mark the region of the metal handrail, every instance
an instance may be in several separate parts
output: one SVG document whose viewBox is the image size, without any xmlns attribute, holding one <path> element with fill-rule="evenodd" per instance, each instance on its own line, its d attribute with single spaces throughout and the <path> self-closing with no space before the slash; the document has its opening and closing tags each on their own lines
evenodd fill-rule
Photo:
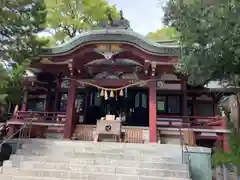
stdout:
<svg viewBox="0 0 240 180">
<path fill-rule="evenodd" d="M 32 118 L 27 118 L 23 124 L 23 126 L 14 133 L 10 135 L 7 139 L 3 140 L 0 144 L 0 150 L 2 147 L 2 145 L 8 142 L 12 139 L 13 139 L 13 137 L 19 133 L 18 139 L 17 142 L 17 149 L 19 149 L 20 143 L 21 140 L 23 135 L 25 134 L 23 133 L 25 129 L 26 129 L 28 125 L 30 125 L 29 128 L 28 135 L 30 139 L 32 124 Z"/>
<path fill-rule="evenodd" d="M 184 138 L 182 133 L 182 129 L 180 128 L 179 127 L 180 139 L 181 144 L 182 156 L 182 163 L 184 163 L 184 155 L 183 157 L 184 151 L 188 152 L 188 150 L 187 146 L 184 141 Z"/>
<path fill-rule="evenodd" d="M 189 168 L 189 173 L 191 178 L 191 166 L 190 168 L 191 157 L 190 157 L 187 145 L 184 141 L 184 137 L 182 132 L 182 128 L 179 128 L 180 137 L 181 145 L 181 152 L 182 160 L 182 164 L 188 164 Z M 185 157 L 184 159 L 184 152 L 188 153 L 187 154 L 187 162 L 184 161 Z"/>
</svg>

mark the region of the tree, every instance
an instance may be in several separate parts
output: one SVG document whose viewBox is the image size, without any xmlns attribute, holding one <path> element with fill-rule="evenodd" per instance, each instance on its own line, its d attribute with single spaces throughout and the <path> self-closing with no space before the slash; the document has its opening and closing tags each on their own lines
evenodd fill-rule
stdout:
<svg viewBox="0 0 240 180">
<path fill-rule="evenodd" d="M 0 86 L 0 100 L 2 105 L 5 101 L 9 102 L 18 103 L 21 98 L 23 76 L 25 73 L 28 66 L 32 61 L 36 60 L 42 48 L 46 41 L 38 41 L 37 34 L 42 31 L 45 27 L 46 13 L 46 8 L 44 2 L 41 0 L 9 0 L 7 1 L 3 1 L 0 5 L 0 44 L 1 48 L 0 53 L 1 57 L 0 70 L 0 79 L 1 77 Z M 11 66 L 7 65 L 11 64 Z"/>
<path fill-rule="evenodd" d="M 147 37 L 153 40 L 178 40 L 180 36 L 180 34 L 175 30 L 177 29 L 169 27 L 165 27 L 163 28 L 162 28 L 154 32 L 152 32 L 148 33 Z"/>
<path fill-rule="evenodd" d="M 214 80 L 228 80 L 228 82 L 232 83 L 236 86 L 239 85 L 239 80 L 235 79 L 240 73 L 240 50 L 239 46 L 240 34 L 240 24 L 236 18 L 240 10 L 239 3 L 233 0 L 204 1 L 200 0 L 190 1 L 176 0 L 170 0 L 165 7 L 165 12 L 164 23 L 177 29 L 181 34 L 181 41 L 184 46 L 182 53 L 181 64 L 180 68 L 181 72 L 188 74 L 195 83 L 199 83 L 197 81 L 201 76 L 205 81 Z"/>
<path fill-rule="evenodd" d="M 182 55 L 180 60 L 179 71 L 188 75 L 195 85 L 196 84 L 202 83 L 212 80 L 226 81 L 228 85 L 236 87 L 240 85 L 240 23 L 237 19 L 238 15 L 240 12 L 240 2 L 235 0 L 202 1 L 202 0 L 187 1 L 179 0 L 170 0 L 165 7 L 165 12 L 164 23 L 177 29 L 181 34 L 180 38 L 182 45 Z M 232 152 L 228 152 L 218 151 L 213 157 L 214 165 L 218 165 L 231 163 L 239 167 L 240 163 L 240 135 L 239 126 L 229 126 L 229 144 Z M 236 93 L 237 101 L 237 105 L 240 109 L 240 94 Z"/>
<path fill-rule="evenodd" d="M 227 164 L 231 164 L 237 167 L 238 169 L 238 176 L 239 174 L 240 156 L 240 133 L 233 125 L 230 117 L 228 113 L 227 118 L 228 128 L 230 131 L 230 133 L 228 135 L 228 143 L 231 148 L 231 152 L 225 152 L 222 150 L 221 149 L 215 152 L 212 157 L 213 167 L 217 167 L 219 165 Z"/>
<path fill-rule="evenodd" d="M 110 6 L 106 0 L 61 0 L 55 1 L 45 0 L 48 12 L 47 17 L 47 26 L 48 30 L 52 35 L 54 40 L 55 40 L 54 44 L 61 44 L 70 39 L 81 33 L 91 29 L 99 25 L 100 22 L 107 19 L 106 12 L 110 11 L 113 17 L 114 18 L 118 17 L 119 13 L 114 5 Z"/>
</svg>

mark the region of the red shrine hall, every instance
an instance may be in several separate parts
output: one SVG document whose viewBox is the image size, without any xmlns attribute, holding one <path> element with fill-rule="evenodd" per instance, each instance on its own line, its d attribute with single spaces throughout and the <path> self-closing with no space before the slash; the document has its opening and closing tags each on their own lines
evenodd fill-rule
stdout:
<svg viewBox="0 0 240 180">
<path fill-rule="evenodd" d="M 227 131 L 224 124 L 219 115 L 218 102 L 221 98 L 217 90 L 206 88 L 204 83 L 196 87 L 189 85 L 187 76 L 177 73 L 175 68 L 179 61 L 180 51 L 178 44 L 173 41 L 155 42 L 140 35 L 129 29 L 109 28 L 110 29 L 95 30 L 82 34 L 57 47 L 44 49 L 39 61 L 32 64 L 30 70 L 35 75 L 26 77 L 23 102 L 16 110 L 11 122 L 13 131 L 22 123 L 25 117 L 32 117 L 34 130 L 32 136 L 46 138 L 61 138 L 81 140 L 93 140 L 97 121 L 108 114 L 121 119 L 122 128 L 125 135 L 125 142 L 146 143 L 180 143 L 179 131 L 183 132 L 185 144 L 194 145 L 211 144 L 218 142 L 222 147 L 226 143 L 225 136 Z"/>
</svg>

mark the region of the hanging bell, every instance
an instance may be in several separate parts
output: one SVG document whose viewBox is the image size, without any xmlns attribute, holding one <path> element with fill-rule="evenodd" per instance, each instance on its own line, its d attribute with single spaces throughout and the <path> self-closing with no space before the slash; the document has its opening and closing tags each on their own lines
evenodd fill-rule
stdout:
<svg viewBox="0 0 240 180">
<path fill-rule="evenodd" d="M 110 95 L 110 97 L 114 97 L 114 93 L 113 90 L 111 90 Z"/>
<path fill-rule="evenodd" d="M 123 96 L 124 95 L 123 90 L 122 88 L 119 93 L 119 96 Z"/>
<path fill-rule="evenodd" d="M 104 90 L 102 89 L 100 93 L 100 96 L 103 97 L 104 95 Z"/>
<path fill-rule="evenodd" d="M 106 90 L 105 92 L 105 95 L 104 96 L 106 101 L 108 98 L 108 94 Z"/>
</svg>

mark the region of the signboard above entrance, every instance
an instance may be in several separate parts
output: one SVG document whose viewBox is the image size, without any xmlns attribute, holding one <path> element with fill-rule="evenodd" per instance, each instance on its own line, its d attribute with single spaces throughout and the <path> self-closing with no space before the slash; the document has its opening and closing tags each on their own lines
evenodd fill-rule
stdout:
<svg viewBox="0 0 240 180">
<path fill-rule="evenodd" d="M 96 52 L 103 55 L 106 59 L 111 59 L 113 55 L 118 53 L 123 51 L 121 50 L 123 49 L 121 49 L 119 44 L 98 44 L 94 50 Z"/>
</svg>

